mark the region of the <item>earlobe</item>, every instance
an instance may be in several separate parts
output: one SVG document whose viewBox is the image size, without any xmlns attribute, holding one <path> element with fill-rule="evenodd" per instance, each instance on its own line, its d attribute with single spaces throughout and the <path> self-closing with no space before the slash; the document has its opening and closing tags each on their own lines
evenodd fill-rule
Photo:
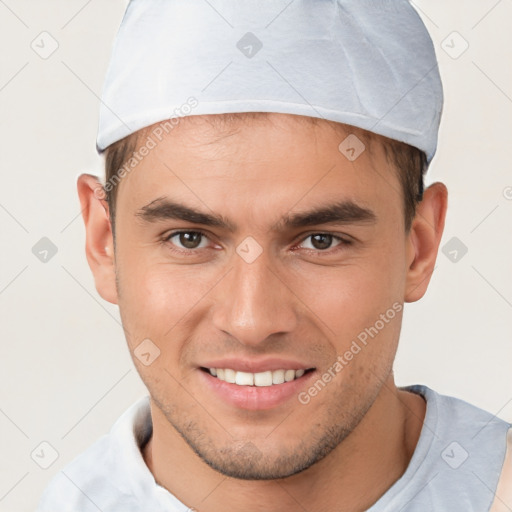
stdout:
<svg viewBox="0 0 512 512">
<path fill-rule="evenodd" d="M 436 182 L 426 189 L 422 200 L 418 205 L 415 217 L 412 223 L 407 243 L 407 271 L 405 293 L 405 302 L 413 302 L 418 300 L 425 294 L 433 272 L 444 227 L 447 205 L 447 190 L 444 184 Z"/>
<path fill-rule="evenodd" d="M 113 236 L 110 223 L 108 205 L 104 197 L 102 185 L 96 176 L 83 174 L 78 177 L 77 186 L 86 233 L 86 257 L 94 277 L 96 288 L 101 297 L 112 303 L 117 304 L 117 294 L 115 274 L 115 264 Z"/>
</svg>

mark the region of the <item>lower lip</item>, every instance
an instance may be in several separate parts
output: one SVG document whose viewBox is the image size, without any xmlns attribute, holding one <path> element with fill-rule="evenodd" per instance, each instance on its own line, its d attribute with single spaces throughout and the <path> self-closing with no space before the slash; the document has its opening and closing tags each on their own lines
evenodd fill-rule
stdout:
<svg viewBox="0 0 512 512">
<path fill-rule="evenodd" d="M 306 386 L 314 374 L 314 371 L 308 372 L 301 377 L 292 381 L 270 386 L 242 386 L 223 381 L 202 370 L 198 369 L 206 386 L 219 396 L 224 401 L 238 408 L 249 410 L 265 410 L 274 408 L 283 404 L 291 398 L 298 395 L 301 390 Z"/>
</svg>

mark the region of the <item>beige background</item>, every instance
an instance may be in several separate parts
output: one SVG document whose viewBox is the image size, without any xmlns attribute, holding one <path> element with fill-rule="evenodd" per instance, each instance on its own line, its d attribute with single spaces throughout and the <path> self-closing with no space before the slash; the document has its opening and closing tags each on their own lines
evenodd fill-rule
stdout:
<svg viewBox="0 0 512 512">
<path fill-rule="evenodd" d="M 1 146 L 0 231 L 3 240 L 0 255 L 0 325 L 2 353 L 0 359 L 0 512 L 32 511 L 51 476 L 108 430 L 121 413 L 145 391 L 126 350 L 117 310 L 98 296 L 84 254 L 84 233 L 76 191 L 76 178 L 80 172 L 102 173 L 102 162 L 94 150 L 100 93 L 111 46 L 126 4 L 124 0 L 0 0 L 0 92 Z M 434 40 L 444 82 L 446 101 L 438 151 L 428 179 L 445 181 L 450 191 L 450 205 L 443 246 L 456 236 L 469 250 L 456 264 L 441 252 L 430 289 L 423 301 L 407 306 L 396 368 L 398 384 L 424 383 L 440 392 L 460 397 L 512 422 L 512 175 L 510 162 L 512 126 L 512 3 L 508 0 L 416 0 L 417 5 Z M 42 59 L 30 46 L 46 30 L 60 45 L 48 59 Z M 35 257 L 31 248 L 43 237 L 48 237 L 59 251 L 45 264 Z M 47 441 L 59 455 L 52 464 L 52 449 L 42 443 Z M 463 49 L 465 40 L 470 46 L 457 58 L 453 58 Z"/>
</svg>

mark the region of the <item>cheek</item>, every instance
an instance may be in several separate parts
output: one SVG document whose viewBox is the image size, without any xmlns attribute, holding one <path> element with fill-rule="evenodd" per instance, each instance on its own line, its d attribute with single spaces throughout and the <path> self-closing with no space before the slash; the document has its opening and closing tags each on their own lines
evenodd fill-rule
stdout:
<svg viewBox="0 0 512 512">
<path fill-rule="evenodd" d="M 142 339 L 151 338 L 164 350 L 171 345 L 174 347 L 177 339 L 182 339 L 186 332 L 191 329 L 194 317 L 200 309 L 204 307 L 205 299 L 212 287 L 211 281 L 215 282 L 214 277 L 203 273 L 199 276 L 198 268 L 183 266 L 172 268 L 164 263 L 153 263 L 141 260 L 133 261 L 126 257 L 119 269 L 118 274 L 120 292 L 119 305 L 130 346 L 134 346 Z"/>
<path fill-rule="evenodd" d="M 324 331 L 327 338 L 333 340 L 332 343 L 338 354 L 344 353 L 355 339 L 366 341 L 378 339 L 381 347 L 383 344 L 391 350 L 395 347 L 399 332 L 405 280 L 404 263 L 404 254 L 397 242 L 398 238 L 394 238 L 394 243 L 382 243 L 366 252 L 364 256 L 346 265 L 335 268 L 317 268 L 314 274 L 308 275 L 304 273 L 300 285 L 300 294 L 309 310 L 315 313 L 320 322 L 316 322 Z M 375 335 L 375 327 L 379 333 Z"/>
<path fill-rule="evenodd" d="M 202 295 L 190 283 L 188 272 L 170 272 L 161 265 L 153 266 L 146 264 L 130 265 L 126 262 L 126 272 L 119 271 L 119 283 L 122 293 L 120 294 L 119 307 L 126 338 L 135 365 L 146 386 L 153 391 L 177 389 L 177 382 L 185 377 L 186 369 L 179 363 L 193 327 L 192 319 L 194 307 Z"/>
</svg>

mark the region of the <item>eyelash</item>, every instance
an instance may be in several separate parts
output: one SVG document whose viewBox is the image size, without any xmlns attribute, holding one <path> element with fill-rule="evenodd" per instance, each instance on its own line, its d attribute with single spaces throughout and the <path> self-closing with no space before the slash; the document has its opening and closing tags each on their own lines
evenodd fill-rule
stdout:
<svg viewBox="0 0 512 512">
<path fill-rule="evenodd" d="M 313 252 L 316 254 L 330 254 L 339 250 L 344 250 L 347 246 L 352 245 L 353 241 L 347 238 L 344 238 L 329 232 L 318 231 L 310 233 L 302 238 L 298 243 L 302 243 L 307 239 L 316 235 L 326 235 L 330 236 L 339 243 L 333 247 L 324 250 L 318 249 L 308 249 L 310 248 L 303 249 L 309 252 Z M 181 234 L 190 233 L 198 234 L 207 239 L 209 239 L 207 234 L 199 230 L 178 230 L 168 234 L 163 238 L 162 242 L 168 246 L 170 250 L 176 253 L 184 255 L 191 255 L 191 253 L 196 253 L 205 248 L 195 249 L 184 249 L 178 248 L 172 244 L 171 239 Z"/>
</svg>

